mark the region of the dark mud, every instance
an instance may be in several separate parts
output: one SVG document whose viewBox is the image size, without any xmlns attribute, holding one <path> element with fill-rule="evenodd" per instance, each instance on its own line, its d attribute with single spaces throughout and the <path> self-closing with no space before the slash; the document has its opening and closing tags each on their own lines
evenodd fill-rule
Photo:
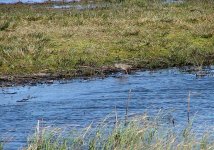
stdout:
<svg viewBox="0 0 214 150">
<path fill-rule="evenodd" d="M 105 67 L 99 68 L 99 69 L 86 66 L 84 66 L 80 69 L 69 71 L 62 71 L 55 73 L 39 73 L 27 75 L 8 75 L 0 76 L 0 87 L 6 87 L 23 85 L 29 85 L 46 84 L 50 84 L 57 80 L 68 80 L 76 78 L 83 79 L 89 79 L 95 77 L 99 77 L 104 78 L 109 75 L 114 74 L 121 71 L 122 70 L 112 67 Z M 132 71 L 138 70 L 136 69 L 132 69 Z"/>
<path fill-rule="evenodd" d="M 0 87 L 5 87 L 18 86 L 22 85 L 23 86 L 28 85 L 47 84 L 51 84 L 55 82 L 53 81 L 61 80 L 82 79 L 88 79 L 96 77 L 100 78 L 104 78 L 110 76 L 108 75 L 113 75 L 119 72 L 126 73 L 125 71 L 114 67 L 109 66 L 105 66 L 101 68 L 96 68 L 85 66 L 84 66 L 79 69 L 70 71 L 63 71 L 55 73 L 39 73 L 28 75 L 19 75 L 9 76 L 11 75 L 0 76 Z M 213 66 L 197 67 L 190 66 L 187 66 L 183 67 L 177 69 L 180 71 L 186 73 L 192 74 L 199 78 L 208 76 L 213 77 L 214 75 Z M 129 73 L 133 73 L 137 71 L 143 71 L 148 70 L 150 69 L 145 69 L 134 67 L 136 68 L 131 68 Z M 154 71 L 159 69 L 153 69 Z M 152 71 L 151 68 L 150 71 Z"/>
</svg>

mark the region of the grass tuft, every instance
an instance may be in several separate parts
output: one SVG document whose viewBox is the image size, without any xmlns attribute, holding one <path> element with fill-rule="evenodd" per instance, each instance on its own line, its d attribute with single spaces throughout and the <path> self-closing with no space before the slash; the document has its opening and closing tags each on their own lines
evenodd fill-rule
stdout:
<svg viewBox="0 0 214 150">
<path fill-rule="evenodd" d="M 9 27 L 10 23 L 9 21 L 5 21 L 5 22 L 0 23 L 0 31 L 4 31 L 5 30 Z"/>
<path fill-rule="evenodd" d="M 137 149 L 154 149 L 152 150 L 167 149 L 189 150 L 196 149 L 210 149 L 210 150 L 214 148 L 214 143 L 208 134 L 204 134 L 200 139 L 195 137 L 194 133 L 192 130 L 191 125 L 188 125 L 187 127 L 180 131 L 173 127 L 164 123 L 159 119 L 164 117 L 158 117 L 152 118 L 145 115 L 130 118 L 128 124 L 122 121 L 115 124 L 111 122 L 108 122 L 108 119 L 96 126 L 92 124 L 86 128 L 82 130 L 70 130 L 55 128 L 43 128 L 40 133 L 36 132 L 34 137 L 30 140 L 26 150 L 39 149 L 88 149 L 92 150 L 99 149 Z"/>
<path fill-rule="evenodd" d="M 3 150 L 3 146 L 4 146 L 3 142 L 0 142 L 0 150 Z"/>
</svg>

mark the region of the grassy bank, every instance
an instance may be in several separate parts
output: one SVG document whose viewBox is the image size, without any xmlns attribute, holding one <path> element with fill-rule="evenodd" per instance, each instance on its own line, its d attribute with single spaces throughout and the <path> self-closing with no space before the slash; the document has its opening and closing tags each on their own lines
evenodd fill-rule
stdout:
<svg viewBox="0 0 214 150">
<path fill-rule="evenodd" d="M 214 64 L 214 4 L 212 0 L 202 1 L 189 1 L 182 3 L 177 3 L 167 4 L 156 1 L 136 0 L 125 0 L 121 3 L 117 2 L 110 2 L 107 7 L 97 8 L 92 10 L 58 9 L 47 8 L 49 4 L 26 5 L 22 4 L 10 5 L 0 5 L 0 75 L 23 75 L 44 72 L 48 72 L 52 73 L 57 72 L 63 73 L 69 76 L 75 75 L 77 71 L 84 70 L 85 75 L 93 75 L 103 66 L 111 66 L 115 63 L 119 62 L 131 64 L 136 68 L 158 68 L 189 65 L 198 66 Z M 95 2 L 99 5 L 100 2 Z M 87 6 L 87 3 L 82 4 Z"/>
<path fill-rule="evenodd" d="M 77 130 L 67 131 L 63 129 L 57 128 L 41 128 L 37 127 L 37 131 L 33 137 L 29 142 L 27 147 L 25 148 L 26 150 L 45 149 L 57 150 L 76 149 L 87 149 L 92 150 L 99 149 L 110 150 L 108 149 L 120 150 L 127 149 L 139 150 L 143 149 L 148 150 L 197 150 L 212 150 L 214 147 L 214 142 L 210 139 L 208 134 L 204 134 L 201 138 L 196 138 L 193 131 L 191 129 L 191 124 L 179 132 L 175 132 L 177 127 L 173 127 L 172 125 L 161 124 L 161 117 L 151 118 L 145 115 L 130 119 L 128 124 L 124 125 L 124 122 L 118 122 L 115 124 L 109 123 L 108 124 L 106 120 L 96 127 L 95 128 L 92 124 L 83 130 L 81 131 Z"/>
</svg>

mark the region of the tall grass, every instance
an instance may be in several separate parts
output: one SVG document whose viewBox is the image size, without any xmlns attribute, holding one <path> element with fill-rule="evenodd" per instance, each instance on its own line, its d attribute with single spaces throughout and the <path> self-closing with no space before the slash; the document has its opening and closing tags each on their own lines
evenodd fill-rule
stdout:
<svg viewBox="0 0 214 150">
<path fill-rule="evenodd" d="M 81 131 L 76 130 L 74 131 L 66 130 L 58 128 L 43 128 L 40 132 L 36 132 L 33 138 L 29 141 L 28 146 L 24 149 L 28 150 L 39 149 L 51 149 L 55 150 L 64 149 L 88 149 L 92 150 L 99 149 L 135 149 L 135 150 L 142 149 L 162 150 L 163 149 L 190 150 L 197 149 L 212 150 L 214 147 L 214 143 L 213 139 L 209 139 L 208 133 L 206 134 L 199 139 L 195 137 L 191 129 L 191 124 L 178 133 L 176 127 L 162 123 L 161 124 L 160 117 L 151 118 L 146 115 L 142 115 L 129 119 L 129 123 L 125 125 L 125 122 L 120 122 L 117 124 L 110 123 L 106 120 L 98 126 L 91 125 Z"/>
<path fill-rule="evenodd" d="M 3 150 L 3 142 L 0 142 L 0 150 Z"/>
</svg>

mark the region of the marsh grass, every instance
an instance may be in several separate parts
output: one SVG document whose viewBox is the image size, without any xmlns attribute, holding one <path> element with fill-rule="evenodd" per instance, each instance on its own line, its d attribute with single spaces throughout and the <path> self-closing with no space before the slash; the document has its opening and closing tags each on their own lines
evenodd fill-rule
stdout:
<svg viewBox="0 0 214 150">
<path fill-rule="evenodd" d="M 179 132 L 175 131 L 177 127 L 173 127 L 165 123 L 161 124 L 160 116 L 152 118 L 145 115 L 139 115 L 141 116 L 136 116 L 129 119 L 129 123 L 124 126 L 125 122 L 119 120 L 117 125 L 113 123 L 106 120 L 96 126 L 92 124 L 86 128 L 82 130 L 73 130 L 71 131 L 60 128 L 43 128 L 40 133 L 35 133 L 34 137 L 30 139 L 28 145 L 25 149 L 29 150 L 38 149 L 88 149 L 92 150 L 99 149 L 136 149 L 134 150 L 143 149 L 150 149 L 154 150 L 167 149 L 185 150 L 202 149 L 210 150 L 214 148 L 214 142 L 209 138 L 209 134 L 205 134 L 199 139 L 195 137 L 191 124 L 188 124 L 184 129 Z"/>
<path fill-rule="evenodd" d="M 3 144 L 4 143 L 0 142 L 0 150 L 3 150 Z"/>
<path fill-rule="evenodd" d="M 18 75 L 38 73 L 44 70 L 48 72 L 57 72 L 83 69 L 82 65 L 98 69 L 102 66 L 113 66 L 114 63 L 127 63 L 137 68 L 159 68 L 190 65 L 196 66 L 213 64 L 214 60 L 214 35 L 213 3 L 211 0 L 203 1 L 192 1 L 188 0 L 183 3 L 162 3 L 157 0 L 150 1 L 146 0 L 110 0 L 108 6 L 94 9 L 79 10 L 73 9 L 53 9 L 49 8 L 51 4 L 46 4 L 26 5 L 22 4 L 10 5 L 0 5 L 0 71 L 2 75 Z M 95 1 L 99 6 L 103 1 Z M 82 5 L 87 5 L 87 2 L 83 2 Z"/>
</svg>

